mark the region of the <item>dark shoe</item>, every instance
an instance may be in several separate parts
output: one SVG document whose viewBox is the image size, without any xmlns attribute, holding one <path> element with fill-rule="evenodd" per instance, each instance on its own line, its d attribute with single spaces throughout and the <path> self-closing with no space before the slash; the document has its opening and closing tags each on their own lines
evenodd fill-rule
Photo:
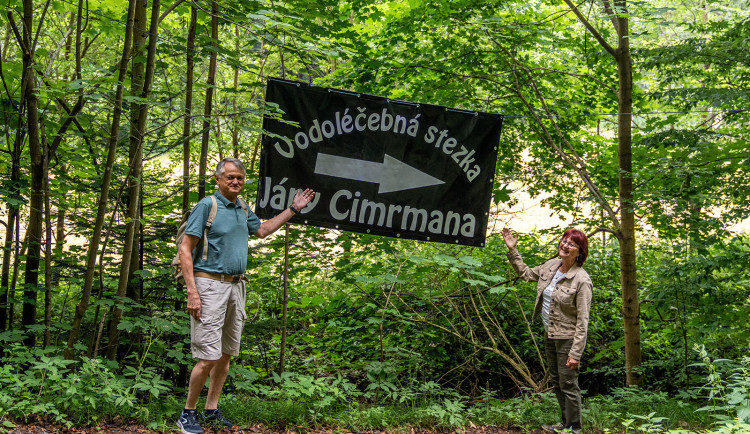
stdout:
<svg viewBox="0 0 750 434">
<path fill-rule="evenodd" d="M 198 414 L 196 410 L 183 410 L 176 424 L 183 434 L 204 434 L 200 424 L 198 420 Z"/>
<path fill-rule="evenodd" d="M 221 412 L 219 408 L 212 410 L 205 410 L 203 414 L 202 420 L 206 423 L 208 423 L 224 427 L 231 429 L 236 429 L 237 425 L 229 421 L 225 418 Z"/>
<path fill-rule="evenodd" d="M 564 432 L 563 431 L 565 428 L 564 424 L 560 422 L 557 423 L 553 425 L 542 425 L 541 428 L 546 431 L 556 433 Z"/>
</svg>

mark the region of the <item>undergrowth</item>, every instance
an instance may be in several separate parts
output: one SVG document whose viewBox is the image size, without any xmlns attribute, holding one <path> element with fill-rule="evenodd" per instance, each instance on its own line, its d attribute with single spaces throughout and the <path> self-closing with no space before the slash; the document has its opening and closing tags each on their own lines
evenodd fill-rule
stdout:
<svg viewBox="0 0 750 434">
<path fill-rule="evenodd" d="M 455 431 L 471 426 L 514 426 L 529 431 L 544 423 L 555 422 L 560 414 L 553 393 L 527 393 L 512 399 L 499 399 L 492 390 L 471 399 L 431 382 L 408 387 L 396 387 L 383 376 L 372 376 L 370 386 L 362 389 L 342 376 L 316 377 L 288 372 L 262 381 L 257 373 L 241 366 L 233 366 L 221 403 L 224 413 L 232 420 L 244 426 L 255 424 L 302 431 L 325 427 L 351 431 L 378 430 L 396 433 L 419 427 Z M 123 368 L 102 359 L 67 360 L 50 350 L 28 349 L 19 345 L 10 347 L 0 369 L 0 433 L 13 427 L 13 423 L 41 419 L 60 427 L 90 426 L 117 420 L 140 423 L 151 429 L 170 431 L 183 404 L 184 391 L 176 389 L 151 368 L 135 363 Z M 679 397 L 670 397 L 666 393 L 627 388 L 615 389 L 609 394 L 584 399 L 583 420 L 585 432 L 610 433 L 660 433 L 679 434 L 699 431 L 720 434 L 750 433 L 750 357 L 738 361 L 712 360 L 703 348 L 698 348 L 702 361 L 698 367 L 706 370 L 707 380 L 701 388 L 685 392 Z"/>
</svg>

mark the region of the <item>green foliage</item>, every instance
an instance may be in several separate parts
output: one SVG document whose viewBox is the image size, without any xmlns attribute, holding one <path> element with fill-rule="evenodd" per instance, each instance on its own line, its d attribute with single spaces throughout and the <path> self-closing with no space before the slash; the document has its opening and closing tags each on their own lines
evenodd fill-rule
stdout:
<svg viewBox="0 0 750 434">
<path fill-rule="evenodd" d="M 594 427 L 604 430 L 621 426 L 632 432 L 659 432 L 680 426 L 688 421 L 701 427 L 704 423 L 695 412 L 697 406 L 689 401 L 669 397 L 666 393 L 645 391 L 635 388 L 620 388 L 612 391 L 611 395 L 604 395 L 588 398 L 587 403 L 588 408 L 584 413 L 584 418 Z"/>
<path fill-rule="evenodd" d="M 311 426 L 341 426 L 346 429 L 374 429 L 392 426 L 399 427 L 412 424 L 452 428 L 465 426 L 471 415 L 466 398 L 449 389 L 443 389 L 433 382 L 416 388 L 398 387 L 392 384 L 386 388 L 388 398 L 378 402 L 364 400 L 372 390 L 364 392 L 340 375 L 333 377 L 315 377 L 307 375 L 286 372 L 279 375 L 273 372 L 270 385 L 244 382 L 239 388 L 235 378 L 234 386 L 238 389 L 252 394 L 231 394 L 223 399 L 226 412 L 242 420 L 261 422 L 268 425 L 286 424 Z M 234 377 L 241 373 L 247 377 L 255 377 L 244 367 L 233 367 Z M 381 366 L 371 366 L 373 372 L 380 373 Z"/>
<path fill-rule="evenodd" d="M 26 420 L 33 415 L 44 415 L 57 424 L 63 424 L 68 426 L 83 425 L 109 420 L 118 415 L 128 417 L 145 407 L 144 402 L 139 396 L 138 390 L 149 390 L 153 383 L 158 383 L 154 376 L 147 373 L 138 373 L 122 376 L 115 374 L 110 364 L 100 359 L 85 359 L 78 363 L 64 359 L 47 351 L 26 349 L 18 344 L 12 344 L 10 348 L 12 355 L 4 359 L 4 365 L 0 372 L 0 383 L 2 387 L 0 394 L 0 411 L 15 419 Z M 25 370 L 21 369 L 24 365 L 29 367 Z"/>
<path fill-rule="evenodd" d="M 395 396 L 398 389 L 395 384 L 396 378 L 396 368 L 393 363 L 389 362 L 384 363 L 380 362 L 368 362 L 364 367 L 369 383 L 366 388 L 366 396 L 370 398 L 375 397 L 376 402 L 380 392 L 388 396 Z"/>
<path fill-rule="evenodd" d="M 274 399 L 289 400 L 293 402 L 304 403 L 314 408 L 317 412 L 333 405 L 341 405 L 355 401 L 361 394 L 354 385 L 339 375 L 335 378 L 315 378 L 311 376 L 285 372 L 280 375 L 273 373 L 273 381 L 278 384 L 280 388 L 267 390 L 267 397 Z"/>
<path fill-rule="evenodd" d="M 706 385 L 698 390 L 704 399 L 708 401 L 709 405 L 702 407 L 697 411 L 705 411 L 711 413 L 717 420 L 721 424 L 736 420 L 750 424 L 750 357 L 744 355 L 736 364 L 728 359 L 712 359 L 705 347 L 696 344 L 694 350 L 699 353 L 700 363 L 694 365 L 704 368 L 707 372 Z"/>
<path fill-rule="evenodd" d="M 693 429 L 686 429 L 690 421 L 699 426 L 712 426 L 703 432 L 710 434 L 730 434 L 746 432 L 750 426 L 748 406 L 750 402 L 750 358 L 744 356 L 737 362 L 727 359 L 712 359 L 703 345 L 695 345 L 694 349 L 702 361 L 695 365 L 705 369 L 705 384 L 693 390 L 681 392 L 682 397 L 692 401 L 699 399 L 707 401 L 708 405 L 698 408 L 694 403 L 668 397 L 663 393 L 646 392 L 631 388 L 614 390 L 612 395 L 595 397 L 588 400 L 589 409 L 585 411 L 584 416 L 594 426 L 606 431 L 618 421 L 624 428 L 626 432 L 684 434 L 696 431 Z M 703 417 L 708 413 L 714 419 L 713 423 Z"/>
<path fill-rule="evenodd" d="M 735 358 L 744 353 L 750 332 L 745 321 L 741 319 L 747 306 L 746 289 L 750 277 L 744 264 L 750 251 L 746 237 L 737 237 L 722 243 L 710 245 L 693 243 L 693 249 L 676 244 L 663 251 L 653 246 L 652 277 L 644 282 L 644 300 L 643 316 L 646 331 L 654 330 L 651 347 L 658 359 L 667 363 L 656 369 L 657 377 L 665 378 L 666 372 L 674 372 L 669 378 L 678 380 L 680 384 L 687 385 L 695 382 L 688 365 L 694 361 L 695 354 L 692 349 L 695 344 L 702 344 L 728 358 Z"/>
<path fill-rule="evenodd" d="M 485 391 L 482 400 L 476 405 L 469 407 L 472 422 L 479 425 L 510 426 L 519 426 L 534 430 L 540 426 L 558 418 L 559 408 L 557 401 L 553 393 L 549 392 L 537 393 L 531 393 L 527 390 L 520 396 L 508 399 L 498 399 L 492 391 Z"/>
</svg>

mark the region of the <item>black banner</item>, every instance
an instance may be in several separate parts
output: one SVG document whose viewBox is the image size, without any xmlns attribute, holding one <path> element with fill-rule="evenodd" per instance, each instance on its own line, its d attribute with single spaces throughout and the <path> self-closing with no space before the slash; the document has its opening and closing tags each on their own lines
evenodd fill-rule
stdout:
<svg viewBox="0 0 750 434">
<path fill-rule="evenodd" d="M 310 225 L 387 236 L 477 246 L 484 245 L 497 150 L 503 117 L 499 115 L 463 111 L 439 106 L 401 101 L 275 79 L 268 79 L 266 101 L 284 112 L 283 121 L 267 117 L 264 121 L 265 134 L 262 144 L 256 214 L 263 219 L 271 218 L 289 205 L 297 189 L 312 188 L 317 193 L 313 201 L 292 221 Z"/>
</svg>

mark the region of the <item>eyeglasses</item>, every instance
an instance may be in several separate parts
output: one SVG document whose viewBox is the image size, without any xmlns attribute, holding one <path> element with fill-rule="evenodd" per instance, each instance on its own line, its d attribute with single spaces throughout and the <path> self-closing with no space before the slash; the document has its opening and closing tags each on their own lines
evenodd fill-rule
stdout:
<svg viewBox="0 0 750 434">
<path fill-rule="evenodd" d="M 577 250 L 578 246 L 576 244 L 568 240 L 565 239 L 561 241 L 560 244 L 569 248 L 576 248 Z"/>
</svg>

